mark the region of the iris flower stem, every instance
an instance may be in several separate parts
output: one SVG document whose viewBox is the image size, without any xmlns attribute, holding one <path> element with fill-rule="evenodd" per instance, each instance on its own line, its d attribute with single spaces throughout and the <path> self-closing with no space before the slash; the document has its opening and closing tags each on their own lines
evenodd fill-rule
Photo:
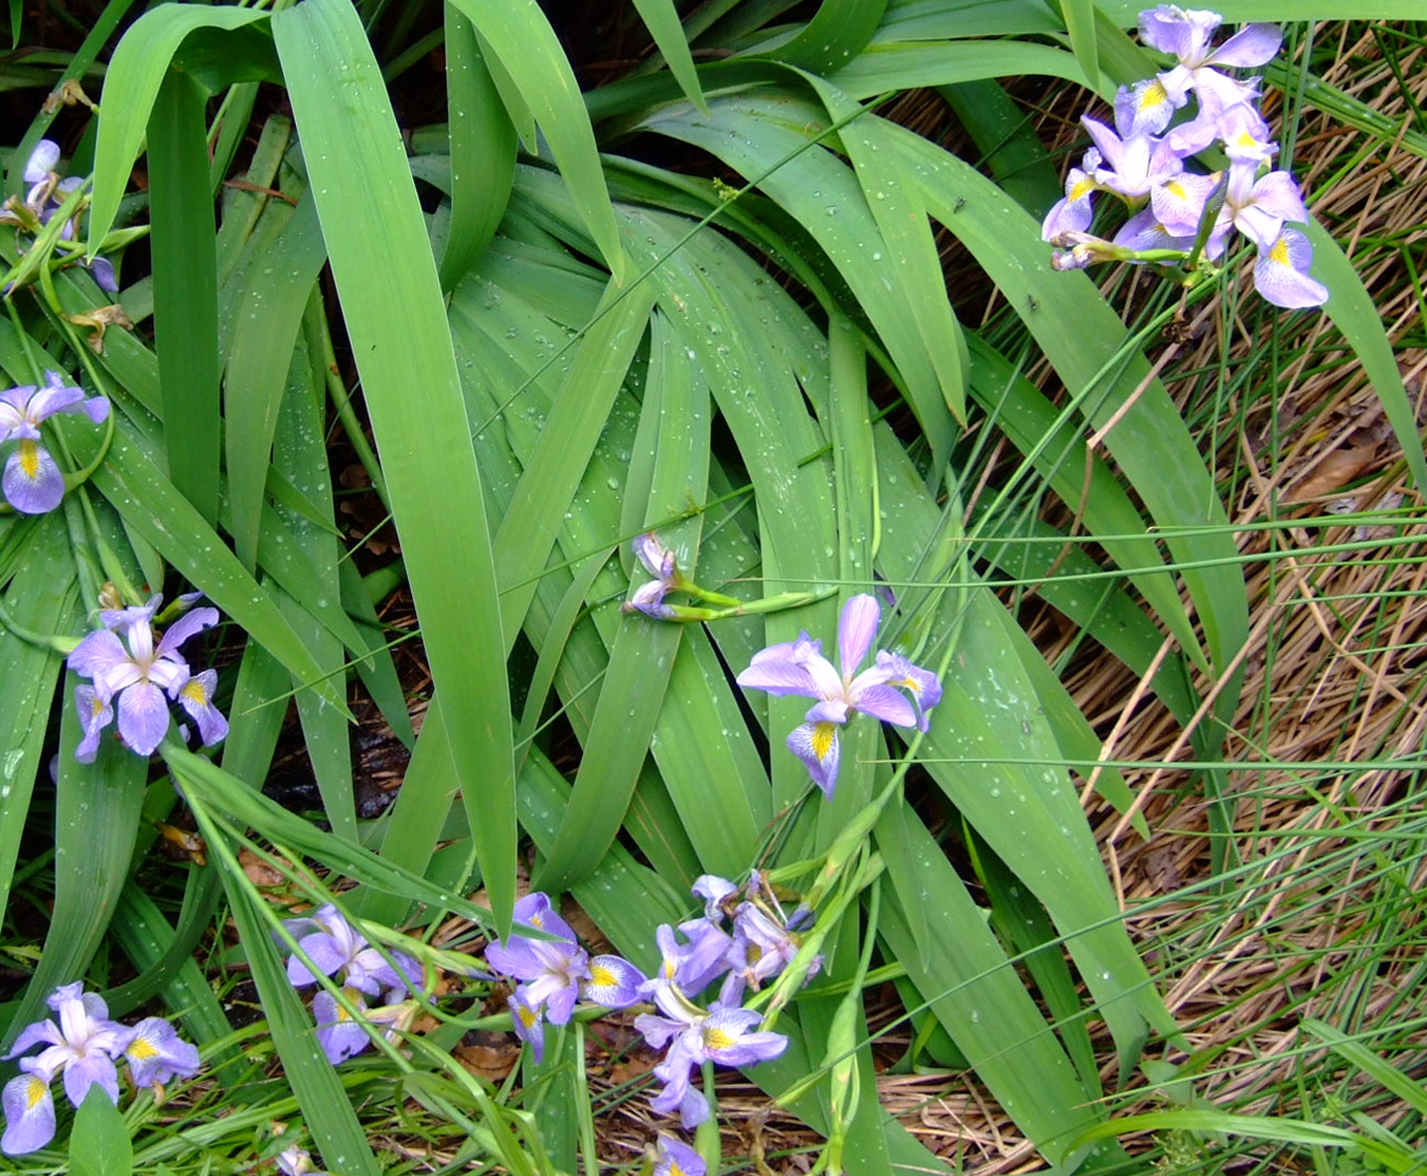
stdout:
<svg viewBox="0 0 1427 1176">
<path fill-rule="evenodd" d="M 831 587 L 811 592 L 788 592 L 747 602 L 737 602 L 729 607 L 714 609 L 675 605 L 665 606 L 668 612 L 659 619 L 683 623 L 715 621 L 737 617 L 781 611 L 805 606 L 827 598 L 835 594 L 838 589 Z M 690 591 L 685 586 L 682 591 Z"/>
<path fill-rule="evenodd" d="M 702 1064 L 703 1089 L 709 1106 L 709 1116 L 697 1126 L 695 1133 L 695 1147 L 707 1165 L 707 1173 L 719 1173 L 721 1164 L 721 1144 L 714 1065 L 710 1060 Z"/>
<path fill-rule="evenodd" d="M 79 638 L 40 634 L 16 625 L 5 609 L 0 605 L 0 626 L 21 639 L 36 646 L 53 650 L 65 656 L 79 643 Z"/>
</svg>

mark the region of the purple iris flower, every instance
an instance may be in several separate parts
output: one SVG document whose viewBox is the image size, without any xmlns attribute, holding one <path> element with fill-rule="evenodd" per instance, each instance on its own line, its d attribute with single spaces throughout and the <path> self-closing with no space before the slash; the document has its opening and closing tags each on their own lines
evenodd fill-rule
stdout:
<svg viewBox="0 0 1427 1176">
<path fill-rule="evenodd" d="M 661 1132 L 657 1137 L 656 1156 L 652 1176 L 705 1176 L 706 1163 L 696 1150 L 673 1137 Z"/>
<path fill-rule="evenodd" d="M 589 956 L 567 923 L 552 908 L 548 896 L 536 891 L 518 900 L 513 909 L 513 920 L 557 937 L 544 940 L 513 934 L 504 941 L 494 940 L 486 949 L 486 961 L 499 972 L 521 981 L 509 1001 L 517 1037 L 530 1043 L 537 1062 L 543 1052 L 543 1020 L 547 1017 L 554 1024 L 567 1024 L 580 997 L 608 1008 L 625 1008 L 641 999 L 647 980 L 631 963 L 615 955 Z"/>
<path fill-rule="evenodd" d="M 1247 24 L 1215 50 L 1211 43 L 1224 20 L 1220 14 L 1204 9 L 1183 9 L 1175 4 L 1161 4 L 1140 14 L 1140 39 L 1148 46 L 1178 58 L 1179 64 L 1159 77 L 1175 106 L 1182 106 L 1189 90 L 1195 90 L 1202 101 L 1206 90 L 1228 100 L 1244 100 L 1238 87 L 1242 84 L 1219 72 L 1216 66 L 1260 66 L 1273 58 L 1283 43 L 1283 35 L 1276 24 Z"/>
<path fill-rule="evenodd" d="M 3 491 L 6 498 L 18 512 L 30 514 L 46 513 L 58 505 L 64 494 L 64 478 L 50 454 L 40 442 L 39 424 L 58 413 L 83 413 L 96 423 L 104 422 L 111 407 L 103 396 L 88 398 L 79 387 L 66 385 L 60 373 L 48 371 L 44 387 L 20 386 L 0 391 L 0 443 L 16 441 L 18 446 L 6 462 L 3 478 Z"/>
<path fill-rule="evenodd" d="M 653 998 L 661 987 L 673 985 L 689 996 L 698 995 L 715 979 L 723 975 L 730 967 L 728 956 L 733 941 L 729 935 L 707 918 L 682 922 L 677 929 L 687 938 L 687 943 L 679 943 L 672 925 L 662 924 L 656 930 L 656 940 L 661 952 L 660 970 L 642 985 L 641 997 Z"/>
<path fill-rule="evenodd" d="M 1176 57 L 1179 63 L 1159 78 L 1175 107 L 1184 105 L 1189 91 L 1194 90 L 1203 102 L 1206 94 L 1213 94 L 1222 107 L 1253 99 L 1254 91 L 1245 84 L 1220 73 L 1216 67 L 1250 67 L 1265 64 L 1277 53 L 1282 41 L 1281 31 L 1276 25 L 1264 23 L 1246 25 L 1216 49 L 1211 46 L 1212 38 L 1224 19 L 1220 14 L 1206 10 L 1195 10 L 1166 4 L 1140 13 L 1140 33 L 1145 44 Z"/>
<path fill-rule="evenodd" d="M 314 996 L 312 1008 L 316 1023 L 316 1040 L 330 1064 L 335 1066 L 367 1048 L 372 1040 L 368 1030 L 328 990 L 322 989 Z M 369 1007 L 362 991 L 349 985 L 344 990 L 344 995 L 358 1010 L 364 1021 L 384 1027 L 383 1034 L 389 1042 L 397 1040 L 399 1032 L 409 1028 L 416 1007 L 413 1002 L 404 1002 L 373 1008 Z"/>
<path fill-rule="evenodd" d="M 1191 242 L 1197 234 L 1209 200 L 1218 188 L 1223 178 L 1221 174 L 1203 175 L 1185 172 L 1155 188 L 1151 193 L 1150 207 L 1156 220 L 1169 236 L 1188 238 Z"/>
<path fill-rule="evenodd" d="M 150 619 L 139 610 L 125 610 L 124 639 L 107 627 L 88 634 L 69 656 L 67 664 L 76 674 L 93 679 L 93 688 L 77 688 L 76 701 L 85 735 L 75 752 L 80 762 L 91 762 L 97 751 L 100 733 L 114 715 L 111 705 L 117 695 L 118 729 L 127 745 L 138 755 L 149 756 L 168 733 L 170 717 L 165 695 L 180 702 L 198 722 L 206 744 L 226 735 L 227 723 L 211 704 L 211 691 L 217 675 L 200 677 L 192 690 L 186 690 L 194 676 L 177 648 L 198 632 L 217 623 L 219 613 L 213 608 L 198 608 L 181 617 L 163 633 L 156 645 Z"/>
<path fill-rule="evenodd" d="M 513 920 L 552 934 L 556 939 L 538 940 L 512 933 L 504 942 L 494 939 L 486 949 L 486 962 L 499 972 L 522 981 L 519 991 L 530 1007 L 543 1009 L 553 1024 L 567 1023 L 580 993 L 580 985 L 591 978 L 587 951 L 579 946 L 573 930 L 551 907 L 548 895 L 536 892 L 519 899 L 513 909 Z"/>
<path fill-rule="evenodd" d="M 789 1039 L 774 1032 L 750 1032 L 763 1018 L 757 1010 L 723 1008 L 717 1005 L 707 1012 L 691 1004 L 674 985 L 665 985 L 655 990 L 654 1001 L 665 1015 L 643 1014 L 636 1018 L 635 1027 L 656 1050 L 669 1045 L 665 1058 L 652 1072 L 666 1085 L 650 1102 L 651 1108 L 665 1114 L 679 1111 L 683 1127 L 689 1131 L 708 1118 L 709 1108 L 705 1095 L 690 1083 L 690 1069 L 711 1062 L 728 1066 L 745 1066 L 782 1055 Z"/>
<path fill-rule="evenodd" d="M 49 1084 L 62 1072 L 66 1094 L 73 1106 L 80 1106 L 92 1086 L 97 1085 L 117 1104 L 119 1094 L 114 1056 L 118 1054 L 124 1027 L 109 1020 L 107 1006 L 97 994 L 83 993 L 80 982 L 59 987 L 46 1001 L 59 1018 L 34 1022 L 22 1030 L 6 1059 L 14 1058 L 40 1042 L 48 1045 L 38 1056 L 21 1059 L 22 1074 L 6 1084 L 1 1098 L 7 1126 L 0 1147 L 7 1155 L 25 1154 L 45 1146 L 54 1136 L 56 1118 Z"/>
<path fill-rule="evenodd" d="M 421 987 L 422 966 L 414 958 L 398 951 L 387 952 L 395 967 L 354 928 L 333 904 L 325 904 L 309 917 L 283 921 L 286 927 L 321 974 L 328 976 L 338 975 L 345 986 L 374 997 L 387 988 L 390 1001 L 398 1000 L 405 992 Z M 288 979 L 296 988 L 316 983 L 316 978 L 298 955 L 294 954 L 287 961 Z"/>
<path fill-rule="evenodd" d="M 200 1067 L 199 1053 L 195 1046 L 180 1039 L 174 1026 L 163 1018 L 149 1017 L 119 1034 L 115 1057 L 128 1061 L 131 1082 L 137 1087 L 147 1087 L 169 1083 L 175 1076 L 185 1078 L 195 1075 Z"/>
<path fill-rule="evenodd" d="M 1326 301 L 1329 293 L 1325 286 L 1308 276 L 1312 258 L 1312 245 L 1303 234 L 1295 230 L 1284 228 L 1268 249 L 1261 249 L 1254 270 L 1255 287 L 1266 300 L 1275 305 L 1291 309 L 1322 305 Z"/>
<path fill-rule="evenodd" d="M 836 784 L 840 755 L 837 730 L 856 710 L 903 727 L 916 725 L 925 730 L 926 714 L 941 699 L 941 685 L 936 675 L 895 654 L 880 652 L 872 668 L 856 673 L 871 648 L 880 624 L 880 607 L 871 594 L 851 597 L 843 608 L 837 632 L 841 673 L 821 654 L 821 643 L 802 633 L 797 641 L 777 644 L 754 655 L 752 662 L 736 679 L 740 686 L 765 690 L 776 696 L 797 695 L 818 700 L 806 714 L 806 722 L 788 736 L 787 746 L 804 762 L 814 780 L 830 799 Z M 918 701 L 915 705 L 896 688 L 907 688 Z"/>
<path fill-rule="evenodd" d="M 13 1058 L 41 1042 L 48 1046 L 40 1054 L 20 1060 L 21 1075 L 7 1083 L 1 1097 L 6 1126 L 0 1149 L 10 1156 L 29 1153 L 47 1145 L 55 1134 L 55 1112 L 50 1087 L 56 1075 L 63 1073 L 66 1095 L 76 1108 L 96 1084 L 117 1104 L 119 1094 L 116 1061 L 128 1061 L 131 1082 L 137 1087 L 152 1086 L 197 1073 L 200 1064 L 197 1048 L 181 1040 L 169 1021 L 150 1016 L 131 1028 L 109 1020 L 107 1006 L 98 994 L 84 992 L 79 982 L 57 988 L 46 1001 L 59 1018 L 35 1022 L 22 1030 L 7 1058 Z"/>
<path fill-rule="evenodd" d="M 1229 169 L 1224 204 L 1219 215 L 1219 226 L 1225 228 L 1230 224 L 1252 240 L 1260 250 L 1270 250 L 1278 237 L 1285 221 L 1307 223 L 1308 214 L 1297 185 L 1290 173 L 1280 170 L 1258 177 L 1253 165 L 1233 164 Z"/>
<path fill-rule="evenodd" d="M 98 1083 L 116 1104 L 118 1100 L 117 1074 L 113 1058 L 118 1051 L 119 1039 L 124 1029 L 108 1019 L 107 1005 L 98 994 L 83 992 L 81 982 L 58 987 L 47 999 L 47 1004 L 58 1015 L 58 1024 L 52 1019 L 35 1022 L 22 1030 L 6 1059 L 14 1058 L 42 1041 L 49 1046 L 33 1059 L 37 1072 L 41 1070 L 51 1075 L 63 1071 L 66 1094 L 76 1107 L 82 1103 L 91 1085 Z"/>
<path fill-rule="evenodd" d="M 1092 175 L 1098 184 L 1132 199 L 1146 196 L 1154 186 L 1165 182 L 1183 171 L 1182 158 L 1165 139 L 1157 138 L 1142 130 L 1122 135 L 1097 120 L 1082 115 L 1082 122 L 1102 156 L 1102 165 L 1095 168 Z"/>
</svg>

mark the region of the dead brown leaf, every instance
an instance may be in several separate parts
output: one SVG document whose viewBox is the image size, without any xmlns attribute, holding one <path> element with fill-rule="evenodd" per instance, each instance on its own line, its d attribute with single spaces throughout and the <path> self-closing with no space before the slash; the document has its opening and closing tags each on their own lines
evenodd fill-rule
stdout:
<svg viewBox="0 0 1427 1176">
<path fill-rule="evenodd" d="M 1285 501 L 1289 503 L 1300 503 L 1337 491 L 1368 469 L 1376 459 L 1378 450 L 1375 444 L 1365 444 L 1336 449 L 1324 455 L 1286 494 Z"/>
<path fill-rule="evenodd" d="M 263 889 L 280 889 L 288 883 L 287 876 L 247 848 L 239 852 L 239 863 L 245 874 L 254 885 Z"/>
<path fill-rule="evenodd" d="M 463 1044 L 456 1046 L 452 1052 L 457 1061 L 469 1072 L 490 1082 L 500 1082 L 511 1072 L 520 1056 L 521 1048 L 512 1036 L 478 1031 L 477 1036 L 481 1040 L 473 1044 Z"/>
</svg>

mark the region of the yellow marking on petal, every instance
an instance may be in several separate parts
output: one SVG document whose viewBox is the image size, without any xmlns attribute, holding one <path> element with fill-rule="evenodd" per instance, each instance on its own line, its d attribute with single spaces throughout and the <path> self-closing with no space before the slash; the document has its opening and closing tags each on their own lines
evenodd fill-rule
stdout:
<svg viewBox="0 0 1427 1176">
<path fill-rule="evenodd" d="M 33 1109 L 43 1101 L 49 1090 L 48 1084 L 44 1082 L 35 1075 L 29 1075 L 28 1080 L 25 1099 L 27 1112 Z"/>
<path fill-rule="evenodd" d="M 735 1038 L 722 1029 L 706 1025 L 703 1030 L 703 1036 L 706 1046 L 711 1050 L 727 1049 L 735 1043 Z"/>
<path fill-rule="evenodd" d="M 190 678 L 188 682 L 182 687 L 180 692 L 182 696 L 191 700 L 201 706 L 207 706 L 211 699 L 204 683 L 195 678 Z"/>
<path fill-rule="evenodd" d="M 1280 235 L 1269 250 L 1269 259 L 1275 264 L 1282 266 L 1291 266 L 1287 239 L 1284 235 Z"/>
<path fill-rule="evenodd" d="M 523 1006 L 517 1006 L 516 1011 L 521 1023 L 527 1030 L 533 1027 L 536 1023 L 538 1019 L 537 1014 L 533 1009 Z"/>
<path fill-rule="evenodd" d="M 820 763 L 827 758 L 832 748 L 835 739 L 836 725 L 830 722 L 820 722 L 815 724 L 811 742 L 814 754 Z"/>
<path fill-rule="evenodd" d="M 527 920 L 528 924 L 538 929 L 543 929 L 543 918 L 541 914 L 536 913 Z"/>
<path fill-rule="evenodd" d="M 1140 92 L 1138 105 L 1140 110 L 1151 109 L 1163 104 L 1168 100 L 1168 95 L 1162 83 L 1155 79 L 1151 84 L 1147 86 Z"/>
<path fill-rule="evenodd" d="M 1181 183 L 1176 180 L 1172 180 L 1164 183 L 1164 188 L 1172 195 L 1180 199 L 1187 199 L 1187 194 L 1185 189 Z"/>
<path fill-rule="evenodd" d="M 670 1176 L 685 1176 L 684 1172 L 677 1162 L 671 1160 L 670 1165 Z"/>
<path fill-rule="evenodd" d="M 32 440 L 26 439 L 20 441 L 18 454 L 20 467 L 27 480 L 33 481 L 37 478 L 40 464 L 39 459 L 39 446 Z"/>
<path fill-rule="evenodd" d="M 1096 184 L 1094 180 L 1088 177 L 1071 186 L 1068 195 L 1069 202 L 1079 201 L 1095 190 Z"/>
<path fill-rule="evenodd" d="M 337 1018 L 338 1022 L 342 1022 L 351 1020 L 351 1017 L 348 1011 L 340 1004 L 336 1006 Z"/>
<path fill-rule="evenodd" d="M 605 987 L 617 986 L 618 982 L 617 978 L 612 970 L 604 965 L 591 963 L 591 984 L 596 986 Z"/>
<path fill-rule="evenodd" d="M 96 695 L 91 704 L 92 710 L 92 718 L 96 719 L 100 716 L 106 706 L 101 699 Z"/>
<path fill-rule="evenodd" d="M 124 1052 L 129 1058 L 137 1060 L 144 1060 L 158 1055 L 158 1051 L 150 1041 L 143 1037 L 136 1037 Z"/>
</svg>

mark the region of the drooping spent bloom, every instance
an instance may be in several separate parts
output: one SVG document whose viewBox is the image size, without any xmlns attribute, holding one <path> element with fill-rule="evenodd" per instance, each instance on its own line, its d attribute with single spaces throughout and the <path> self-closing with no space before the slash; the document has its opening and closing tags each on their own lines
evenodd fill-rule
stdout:
<svg viewBox="0 0 1427 1176">
<path fill-rule="evenodd" d="M 61 150 L 53 141 L 42 138 L 33 150 L 24 170 L 24 181 L 30 185 L 23 199 L 12 197 L 0 207 L 0 224 L 12 224 L 31 234 L 37 234 L 59 211 L 71 194 L 85 182 L 78 176 L 62 178 L 56 169 L 60 161 Z M 82 251 L 70 253 L 69 260 L 87 268 L 101 289 L 111 294 L 119 290 L 114 265 L 108 258 L 97 257 L 90 261 L 84 260 Z M 77 240 L 78 222 L 88 199 L 82 197 L 79 205 L 70 214 L 60 232 L 60 240 L 68 242 Z"/>
<path fill-rule="evenodd" d="M 3 476 L 3 494 L 14 509 L 27 514 L 47 513 L 58 505 L 64 494 L 64 477 L 48 450 L 41 443 L 40 424 L 58 413 L 82 413 L 96 423 L 104 422 L 110 410 L 109 401 L 103 397 L 87 397 L 80 387 L 65 384 L 60 373 L 48 371 L 45 386 L 19 386 L 0 391 L 0 443 L 18 442 L 6 463 Z"/>
<path fill-rule="evenodd" d="M 624 613 L 642 612 L 655 619 L 671 619 L 671 609 L 662 602 L 669 592 L 680 589 L 681 577 L 677 567 L 676 553 L 670 548 L 665 547 L 653 531 L 640 534 L 632 542 L 632 551 L 647 572 L 656 578 L 641 585 L 621 608 Z"/>
<path fill-rule="evenodd" d="M 729 907 L 737 905 L 735 900 L 739 887 L 731 881 L 715 875 L 705 874 L 698 877 L 691 888 L 694 895 L 705 899 L 705 917 L 716 924 L 721 923 Z"/>
<path fill-rule="evenodd" d="M 277 1168 L 286 1176 L 326 1176 L 314 1167 L 310 1153 L 295 1143 L 284 1149 L 276 1158 Z"/>
<path fill-rule="evenodd" d="M 806 722 L 790 734 L 786 745 L 805 763 L 814 781 L 830 799 L 836 786 L 840 754 L 837 730 L 858 711 L 903 727 L 919 726 L 925 729 L 926 715 L 942 697 L 938 676 L 894 654 L 880 651 L 873 666 L 857 673 L 871 648 L 880 624 L 880 607 L 872 595 L 850 597 L 842 610 L 838 632 L 840 672 L 822 654 L 820 642 L 803 633 L 796 641 L 776 644 L 754 655 L 752 662 L 736 679 L 740 686 L 764 690 L 776 696 L 796 695 L 818 700 L 805 716 Z M 918 700 L 915 706 L 898 688 L 906 689 Z"/>
<path fill-rule="evenodd" d="M 46 1000 L 58 1018 L 38 1021 L 22 1029 L 6 1059 L 13 1058 L 42 1042 L 47 1047 L 35 1056 L 20 1059 L 22 1074 L 5 1085 L 2 1099 L 6 1126 L 0 1149 L 10 1155 L 26 1154 L 48 1145 L 55 1132 L 55 1112 L 50 1087 L 55 1077 L 62 1074 L 67 1098 L 77 1108 L 96 1084 L 117 1104 L 119 1095 L 116 1062 L 128 1061 L 130 1081 L 137 1087 L 154 1086 L 178 1077 L 191 1077 L 200 1068 L 197 1048 L 181 1040 L 168 1021 L 152 1016 L 131 1027 L 109 1020 L 106 1002 L 97 994 L 84 992 L 80 982 L 57 988 Z"/>
<path fill-rule="evenodd" d="M 759 871 L 754 870 L 747 891 L 748 899 L 738 905 L 734 917 L 733 943 L 729 953 L 730 970 L 719 993 L 719 1003 L 726 1007 L 741 1002 L 745 986 L 757 990 L 767 981 L 779 975 L 796 957 L 802 945 L 799 930 L 812 922 L 812 911 L 801 905 L 786 917 L 776 896 Z M 818 956 L 810 964 L 806 978 L 810 979 L 818 974 L 822 961 Z"/>
<path fill-rule="evenodd" d="M 97 752 L 101 732 L 115 714 L 111 705 L 117 696 L 118 731 L 131 751 L 148 757 L 168 733 L 170 717 L 165 693 L 196 719 L 205 745 L 217 742 L 227 734 L 227 722 L 211 703 L 216 674 L 210 670 L 196 677 L 177 648 L 191 637 L 218 622 L 218 612 L 212 608 L 193 609 L 167 628 L 156 644 L 151 619 L 156 600 L 145 610 L 128 610 L 119 626 L 124 636 L 107 627 L 86 635 L 69 656 L 67 664 L 76 674 L 93 679 L 93 687 L 78 686 L 75 697 L 85 735 L 75 752 L 80 762 L 91 762 Z"/>
<path fill-rule="evenodd" d="M 553 909 L 547 895 L 536 891 L 518 900 L 513 909 L 514 921 L 547 933 L 554 938 L 542 939 L 516 934 L 491 942 L 485 953 L 486 962 L 495 970 L 520 982 L 509 1001 L 517 1036 L 530 1043 L 537 1061 L 543 1048 L 543 1020 L 559 1025 L 567 1023 L 579 998 L 610 1008 L 625 1008 L 639 1000 L 645 977 L 634 965 L 613 954 L 590 957 L 564 919 Z"/>
<path fill-rule="evenodd" d="M 356 930 L 333 904 L 325 904 L 309 916 L 283 921 L 283 925 L 297 941 L 298 945 L 322 975 L 339 978 L 344 986 L 374 997 L 387 989 L 391 1001 L 399 1000 L 409 990 L 419 989 L 423 969 L 417 959 L 398 951 L 388 951 L 392 964 Z M 318 981 L 306 963 L 295 953 L 286 961 L 289 982 L 300 988 Z"/>
<path fill-rule="evenodd" d="M 673 1137 L 661 1132 L 657 1138 L 655 1159 L 652 1176 L 705 1176 L 706 1163 L 695 1149 Z"/>
</svg>

